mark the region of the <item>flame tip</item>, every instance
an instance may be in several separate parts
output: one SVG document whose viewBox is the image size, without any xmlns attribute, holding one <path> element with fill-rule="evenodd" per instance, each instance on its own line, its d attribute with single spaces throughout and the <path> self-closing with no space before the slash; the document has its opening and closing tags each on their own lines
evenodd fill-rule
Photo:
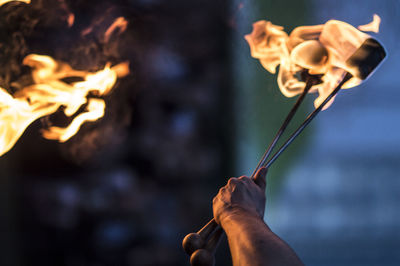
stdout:
<svg viewBox="0 0 400 266">
<path fill-rule="evenodd" d="M 358 29 L 362 31 L 369 32 L 371 32 L 378 33 L 379 31 L 381 20 L 380 16 L 376 14 L 373 14 L 373 19 L 370 23 L 363 25 L 358 26 Z"/>
</svg>

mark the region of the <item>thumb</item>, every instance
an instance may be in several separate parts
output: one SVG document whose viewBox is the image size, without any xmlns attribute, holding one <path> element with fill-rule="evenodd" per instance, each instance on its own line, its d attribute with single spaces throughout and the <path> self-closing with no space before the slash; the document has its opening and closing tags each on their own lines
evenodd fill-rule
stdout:
<svg viewBox="0 0 400 266">
<path fill-rule="evenodd" d="M 265 167 L 261 167 L 257 172 L 254 178 L 254 181 L 263 191 L 266 187 L 266 177 L 268 170 L 269 169 Z"/>
</svg>

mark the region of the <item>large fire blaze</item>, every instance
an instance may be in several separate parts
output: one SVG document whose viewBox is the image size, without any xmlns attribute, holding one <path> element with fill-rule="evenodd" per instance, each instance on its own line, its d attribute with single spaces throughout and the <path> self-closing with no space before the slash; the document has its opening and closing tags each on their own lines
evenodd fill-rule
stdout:
<svg viewBox="0 0 400 266">
<path fill-rule="evenodd" d="M 15 144 L 29 125 L 38 119 L 52 114 L 60 110 L 68 117 L 73 119 L 67 127 L 52 126 L 42 130 L 43 137 L 61 142 L 67 141 L 78 132 L 82 124 L 89 121 L 95 121 L 104 116 L 106 104 L 100 97 L 108 94 L 114 87 L 118 78 L 123 77 L 129 74 L 129 63 L 125 62 L 112 66 L 108 62 L 103 69 L 96 72 L 85 71 L 73 69 L 69 64 L 58 61 L 51 57 L 46 55 L 30 54 L 23 59 L 23 65 L 30 66 L 33 83 L 11 94 L 5 89 L 0 87 L 0 156 L 9 151 Z M 127 21 L 119 16 L 103 35 L 107 42 L 115 31 L 123 32 L 127 26 Z M 71 12 L 68 22 L 70 27 L 74 24 L 74 16 Z M 1 5 L 11 1 L 1 1 Z M 29 0 L 20 2 L 30 3 Z M 67 82 L 73 78 L 74 82 Z M 80 111 L 83 107 L 85 111 Z"/>
<path fill-rule="evenodd" d="M 283 27 L 277 26 L 268 21 L 262 20 L 253 24 L 253 32 L 245 37 L 250 46 L 252 57 L 259 59 L 263 67 L 271 73 L 275 73 L 279 64 L 278 83 L 279 87 L 283 95 L 287 97 L 292 97 L 301 93 L 305 87 L 305 83 L 300 74 L 303 70 L 307 70 L 311 74 L 322 74 L 322 83 L 313 86 L 310 92 L 318 92 L 319 95 L 314 102 L 316 109 L 340 82 L 346 72 L 353 74 L 355 70 L 345 62 L 360 46 L 364 41 L 371 36 L 358 30 L 354 27 L 344 22 L 336 20 L 330 20 L 322 25 L 296 27 L 289 35 L 283 31 Z M 358 27 L 361 30 L 366 31 L 379 32 L 380 17 L 374 14 L 374 20 L 369 24 Z M 359 78 L 354 77 L 344 84 L 343 88 L 350 88 L 356 86 L 362 82 Z M 327 108 L 335 100 L 333 99 L 324 107 Z"/>
<path fill-rule="evenodd" d="M 65 142 L 78 132 L 80 127 L 84 122 L 91 121 L 95 121 L 104 115 L 105 104 L 104 100 L 97 98 L 88 98 L 89 93 L 93 93 L 97 96 L 103 96 L 109 93 L 114 86 L 118 77 L 123 77 L 129 73 L 129 67 L 128 63 L 124 63 L 111 67 L 108 64 L 104 69 L 94 73 L 83 71 L 74 70 L 67 64 L 58 62 L 48 56 L 44 56 L 32 54 L 28 56 L 24 59 L 24 64 L 33 67 L 32 74 L 35 84 L 27 87 L 19 91 L 13 95 L 8 94 L 5 90 L 0 88 L 0 123 L 1 127 L 0 144 L 0 155 L 10 150 L 14 145 L 28 126 L 37 119 L 52 114 L 62 107 L 65 115 L 70 117 L 77 113 L 78 109 L 83 105 L 87 104 L 86 111 L 76 116 L 67 128 L 63 128 L 57 127 L 53 127 L 43 130 L 43 136 L 48 139 L 57 140 L 61 142 Z M 63 79 L 80 77 L 82 81 L 70 83 L 64 82 Z"/>
</svg>

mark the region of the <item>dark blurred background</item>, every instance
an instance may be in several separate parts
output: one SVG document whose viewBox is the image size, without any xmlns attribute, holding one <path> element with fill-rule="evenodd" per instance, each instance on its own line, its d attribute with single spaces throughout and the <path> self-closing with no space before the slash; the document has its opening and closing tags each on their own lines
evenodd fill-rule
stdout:
<svg viewBox="0 0 400 266">
<path fill-rule="evenodd" d="M 96 122 L 85 124 L 77 135 L 64 144 L 42 139 L 40 129 L 51 121 L 60 120 L 59 115 L 37 121 L 29 127 L 13 149 L 0 158 L 0 265 L 82 266 L 188 265 L 188 258 L 181 249 L 181 241 L 186 234 L 198 229 L 211 218 L 212 198 L 230 176 L 249 175 L 293 102 L 281 95 L 276 84 L 276 77 L 265 71 L 257 60 L 251 58 L 248 46 L 243 37 L 251 31 L 253 22 L 264 18 L 284 27 L 288 33 L 297 26 L 325 23 L 329 18 L 343 20 L 355 26 L 368 23 L 375 12 L 382 17 L 381 33 L 375 36 L 386 45 L 389 55 L 383 66 L 363 85 L 341 93 L 331 108 L 321 114 L 309 129 L 290 147 L 269 172 L 266 219 L 271 228 L 291 244 L 307 265 L 399 265 L 400 219 L 397 208 L 400 198 L 399 163 L 400 147 L 397 72 L 399 68 L 398 42 L 400 5 L 399 1 L 341 1 L 303 0 L 299 1 L 229 0 L 208 1 L 158 0 L 32 0 L 32 4 L 9 3 L 0 8 L 0 58 L 2 65 L 0 72 L 0 85 L 11 92 L 17 91 L 16 83 L 30 71 L 19 63 L 29 53 L 47 54 L 70 64 L 75 68 L 94 71 L 102 68 L 106 62 L 118 63 L 130 60 L 131 75 L 119 80 L 112 94 L 106 97 L 107 107 L 105 117 Z M 128 30 L 108 43 L 101 42 L 102 25 L 108 25 L 120 15 L 129 21 Z M 231 265 L 230 257 L 225 239 L 217 253 L 217 265 Z M 297 123 L 311 110 L 314 95 L 310 97 L 296 119 Z M 74 27 L 68 28 L 66 22 L 68 12 L 75 15 Z M 82 36 L 81 31 L 95 24 L 92 34 Z"/>
</svg>

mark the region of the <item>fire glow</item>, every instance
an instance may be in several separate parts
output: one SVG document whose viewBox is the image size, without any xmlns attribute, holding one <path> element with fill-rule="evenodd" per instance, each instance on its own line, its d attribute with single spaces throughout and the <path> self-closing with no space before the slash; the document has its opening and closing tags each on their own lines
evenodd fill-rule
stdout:
<svg viewBox="0 0 400 266">
<path fill-rule="evenodd" d="M 0 0 L 0 6 L 1 6 L 9 2 L 23 2 L 27 4 L 30 4 L 31 0 Z"/>
<path fill-rule="evenodd" d="M 68 117 L 74 118 L 66 128 L 53 126 L 42 130 L 43 138 L 64 142 L 68 140 L 78 132 L 83 123 L 97 120 L 104 116 L 106 105 L 105 101 L 99 97 L 109 94 L 115 85 L 118 79 L 129 74 L 129 63 L 125 62 L 112 66 L 108 62 L 103 69 L 96 72 L 83 71 L 74 69 L 66 63 L 57 61 L 50 56 L 34 54 L 24 57 L 23 64 L 31 67 L 33 84 L 25 87 L 12 95 L 3 88 L 0 88 L 0 156 L 9 151 L 15 144 L 29 125 L 38 119 L 52 114 L 60 110 Z M 122 18 L 118 18 L 108 29 L 105 36 L 109 38 L 116 31 L 123 32 L 127 26 L 127 22 Z M 66 82 L 69 78 L 79 79 L 75 82 Z M 11 1 L 1 1 L 1 5 Z M 80 112 L 82 107 L 86 107 L 84 111 Z M 19 1 L 28 3 L 31 1 Z"/>
<path fill-rule="evenodd" d="M 369 35 L 360 31 L 361 30 L 366 31 L 379 32 L 379 27 L 380 19 L 378 15 L 374 15 L 374 21 L 366 25 L 360 26 L 358 30 L 354 27 L 344 22 L 336 20 L 330 20 L 323 25 L 307 26 L 301 26 L 294 29 L 290 35 L 283 31 L 283 27 L 275 25 L 268 21 L 262 20 L 253 24 L 253 32 L 245 37 L 249 44 L 252 57 L 259 59 L 263 67 L 272 74 L 276 73 L 276 69 L 280 64 L 278 75 L 278 85 L 283 95 L 287 97 L 292 97 L 301 93 L 305 86 L 305 81 L 301 79 L 300 74 L 303 70 L 308 70 L 309 74 L 318 74 L 322 75 L 322 83 L 313 86 L 310 92 L 318 92 L 319 95 L 314 102 L 316 109 L 339 83 L 346 72 L 353 74 L 356 70 L 346 64 L 346 60 L 357 50 L 364 41 L 370 37 Z M 343 88 L 350 88 L 360 84 L 361 80 L 354 77 L 344 84 Z M 333 98 L 324 108 L 328 108 L 335 98 Z"/>
</svg>

